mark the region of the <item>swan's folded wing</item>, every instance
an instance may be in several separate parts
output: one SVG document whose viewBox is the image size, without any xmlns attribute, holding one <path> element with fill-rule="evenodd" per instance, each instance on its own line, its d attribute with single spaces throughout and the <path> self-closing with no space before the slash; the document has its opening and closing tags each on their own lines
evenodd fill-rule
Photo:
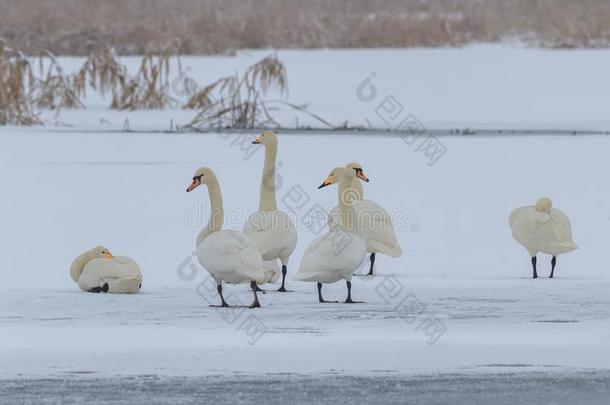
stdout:
<svg viewBox="0 0 610 405">
<path fill-rule="evenodd" d="M 391 217 L 385 209 L 380 205 L 370 200 L 363 200 L 355 206 L 355 213 L 358 223 L 358 228 L 363 230 L 368 242 L 369 251 L 374 252 L 379 252 L 396 258 L 402 254 L 402 250 L 399 245 L 393 226 Z"/>
<path fill-rule="evenodd" d="M 551 227 L 557 241 L 562 243 L 569 242 L 573 242 L 572 238 L 572 234 L 571 225 L 570 221 L 566 214 L 556 209 L 551 209 L 551 216 L 552 220 L 551 223 Z"/>
</svg>

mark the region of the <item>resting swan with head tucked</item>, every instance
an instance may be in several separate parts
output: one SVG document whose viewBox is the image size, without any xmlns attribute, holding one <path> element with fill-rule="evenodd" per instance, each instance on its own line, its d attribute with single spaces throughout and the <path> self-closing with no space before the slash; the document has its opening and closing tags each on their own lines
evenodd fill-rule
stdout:
<svg viewBox="0 0 610 405">
<path fill-rule="evenodd" d="M 297 234 L 296 229 L 289 215 L 277 209 L 275 175 L 275 170 L 278 140 L 273 131 L 266 130 L 252 143 L 265 145 L 265 158 L 260 190 L 259 210 L 251 215 L 246 222 L 243 232 L 254 240 L 259 247 L 263 258 L 264 262 L 280 260 L 282 267 L 282 286 L 276 291 L 286 292 L 285 283 L 288 261 L 297 244 Z M 268 263 L 264 266 L 269 269 L 275 263 Z M 268 271 L 269 276 L 274 274 Z"/>
<path fill-rule="evenodd" d="M 366 254 L 366 240 L 354 225 L 354 201 L 345 198 L 345 192 L 351 185 L 354 179 L 358 178 L 364 181 L 370 181 L 364 174 L 361 166 L 356 163 L 351 163 L 346 166 L 339 183 L 340 194 L 339 205 L 341 212 L 343 226 L 335 229 L 314 239 L 307 249 L 303 256 L 299 271 L 293 279 L 317 283 L 319 303 L 329 302 L 324 300 L 321 293 L 323 283 L 333 283 L 341 279 L 345 279 L 347 284 L 347 297 L 344 303 L 354 303 L 351 297 L 351 279 L 354 272 L 362 263 Z"/>
<path fill-rule="evenodd" d="M 198 259 L 202 266 L 210 273 L 217 285 L 217 290 L 221 300 L 221 307 L 228 307 L 223 295 L 222 282 L 231 283 L 240 283 L 249 282 L 253 290 L 254 301 L 248 308 L 256 308 L 260 307 L 256 291 L 256 283 L 261 283 L 265 281 L 267 276 L 263 270 L 263 261 L 258 247 L 253 240 L 242 232 L 230 230 L 221 230 L 224 220 L 224 215 L 221 191 L 216 175 L 210 168 L 199 168 L 195 173 L 191 184 L 186 191 L 190 192 L 202 184 L 207 185 L 211 208 L 211 214 L 207 225 L 197 237 L 197 249 Z"/>
<path fill-rule="evenodd" d="M 364 195 L 362 185 L 356 177 L 349 188 L 344 192 L 347 198 L 353 199 L 356 203 L 353 208 L 356 216 L 356 225 L 363 233 L 367 240 L 367 250 L 370 254 L 370 269 L 368 275 L 373 275 L 376 253 L 381 253 L 393 257 L 399 257 L 402 253 L 395 234 L 390 216 L 382 206 L 371 200 L 363 199 Z M 328 223 L 329 229 L 332 230 L 342 226 L 340 207 L 335 207 L 329 212 Z M 344 170 L 341 166 L 333 169 L 319 188 L 322 188 L 338 182 Z M 341 199 L 341 190 L 339 190 L 339 199 Z"/>
<path fill-rule="evenodd" d="M 121 294 L 129 294 L 139 292 L 142 282 L 142 275 L 136 262 L 127 257 L 113 256 L 108 249 L 102 246 L 97 246 L 92 249 L 78 256 L 73 262 L 70 269 L 71 278 L 76 282 L 83 291 L 98 293 L 103 292 Z"/>
<path fill-rule="evenodd" d="M 552 206 L 551 199 L 544 197 L 537 201 L 536 205 L 517 208 L 510 214 L 509 221 L 513 238 L 528 250 L 533 268 L 533 278 L 538 278 L 536 265 L 538 252 L 552 255 L 551 264 L 552 268 L 550 278 L 553 278 L 558 255 L 570 252 L 578 248 L 572 239 L 571 225 L 568 216 Z"/>
</svg>

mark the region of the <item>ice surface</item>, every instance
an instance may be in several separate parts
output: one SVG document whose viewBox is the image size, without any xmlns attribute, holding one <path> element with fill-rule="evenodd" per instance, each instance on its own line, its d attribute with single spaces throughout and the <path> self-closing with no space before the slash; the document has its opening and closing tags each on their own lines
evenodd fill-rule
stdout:
<svg viewBox="0 0 610 405">
<path fill-rule="evenodd" d="M 596 136 L 440 137 L 448 151 L 431 167 L 426 156 L 397 137 L 344 135 L 280 134 L 278 197 L 280 208 L 294 206 L 295 185 L 310 198 L 294 215 L 299 220 L 316 202 L 329 209 L 336 204 L 336 189 L 316 189 L 331 168 L 349 161 L 359 161 L 372 182 L 365 185 L 365 195 L 397 215 L 397 235 L 405 254 L 397 260 L 379 256 L 376 279 L 354 279 L 353 296 L 367 304 L 317 304 L 314 284 L 288 282 L 294 293 L 261 295 L 262 310 L 221 312 L 207 306 L 218 298 L 205 292 L 204 270 L 191 275 L 195 237 L 206 219 L 207 195 L 203 187 L 188 195 L 185 191 L 196 168 L 205 165 L 215 169 L 222 186 L 228 228 L 240 229 L 246 216 L 257 207 L 263 154 L 260 148 L 250 157 L 235 144 L 236 135 L 56 133 L 53 129 L 2 130 L 0 134 L 1 180 L 4 192 L 0 203 L 1 243 L 4 255 L 0 279 L 0 376 L 4 378 L 91 373 L 102 376 L 151 374 L 189 376 L 234 373 L 362 373 L 387 372 L 405 374 L 474 371 L 486 372 L 524 367 L 535 369 L 609 368 L 610 277 L 605 266 L 609 222 L 607 182 L 609 138 Z M 544 194 L 570 216 L 579 251 L 558 258 L 557 279 L 532 280 L 527 252 L 511 239 L 507 218 L 513 207 L 534 202 Z M 117 254 L 135 258 L 144 273 L 143 293 L 133 296 L 94 295 L 80 292 L 67 273 L 74 256 L 96 244 L 104 244 Z M 316 235 L 300 221 L 299 241 L 288 272 L 295 273 L 305 247 Z M 246 286 L 228 286 L 228 301 L 246 303 L 252 298 Z M 344 282 L 324 287 L 326 299 L 345 299 Z M 435 318 L 446 331 L 439 335 L 424 320 Z M 539 275 L 550 272 L 549 258 L 539 258 Z M 254 321 L 265 333 L 249 335 Z"/>
<path fill-rule="evenodd" d="M 368 399 L 376 387 L 398 387 L 403 394 L 416 376 L 431 375 L 433 380 L 416 381 L 421 401 L 436 386 L 459 392 L 471 383 L 483 392 L 522 386 L 524 392 L 547 393 L 545 381 L 562 381 L 551 391 L 563 402 L 591 382 L 605 381 L 610 363 L 610 281 L 606 257 L 610 224 L 608 181 L 610 138 L 602 136 L 457 136 L 436 138 L 446 152 L 434 163 L 419 139 L 349 133 L 279 133 L 278 206 L 292 211 L 299 230 L 299 243 L 288 268 L 294 275 L 306 246 L 320 230 L 310 213 L 336 206 L 336 188 L 316 189 L 331 169 L 351 161 L 360 161 L 371 182 L 365 185 L 365 196 L 383 205 L 394 218 L 399 241 L 405 253 L 397 260 L 378 255 L 376 278 L 354 278 L 353 297 L 366 304 L 318 304 L 314 284 L 288 281 L 293 294 L 268 293 L 260 296 L 262 310 L 219 310 L 207 307 L 218 299 L 193 254 L 196 236 L 209 214 L 206 189 L 185 192 L 197 167 L 213 167 L 221 183 L 228 229 L 241 229 L 248 214 L 257 208 L 263 154 L 260 146 L 250 145 L 252 135 L 164 133 L 158 132 L 188 121 L 194 112 L 178 110 L 133 112 L 108 111 L 106 101 L 90 96 L 87 110 L 63 111 L 58 118 L 46 112 L 47 128 L 0 128 L 0 242 L 3 254 L 0 274 L 0 387 L 15 398 L 14 386 L 22 387 L 23 401 L 38 402 L 42 393 L 61 399 L 64 387 L 54 381 L 68 379 L 90 395 L 91 385 L 126 389 L 117 376 L 131 375 L 136 386 L 149 386 L 147 378 L 158 379 L 162 392 L 171 393 L 169 386 L 209 388 L 210 376 L 223 376 L 224 389 L 241 394 L 248 383 L 230 376 L 277 383 L 280 388 L 297 378 L 308 387 L 346 386 Z M 384 98 L 393 94 L 402 107 L 400 118 L 412 113 L 426 128 L 508 128 L 607 129 L 608 67 L 610 55 L 607 51 L 553 51 L 478 46 L 461 49 L 415 50 L 279 51 L 289 73 L 289 101 L 310 103 L 310 109 L 335 123 L 384 125 L 375 111 Z M 507 220 L 513 208 L 532 203 L 545 194 L 570 217 L 578 251 L 559 257 L 555 280 L 544 278 L 550 271 L 549 257 L 538 258 L 540 279 L 532 281 L 528 254 L 511 238 Z M 82 251 L 102 243 L 118 255 L 129 255 L 139 263 L 144 275 L 142 293 L 131 297 L 81 293 L 68 274 L 70 263 Z M 247 66 L 269 52 L 242 52 L 236 57 L 184 58 L 183 63 L 201 83 Z M 377 96 L 370 103 L 357 98 L 358 85 L 373 72 Z M 228 286 L 225 295 L 230 303 L 248 303 L 252 297 L 246 286 Z M 323 287 L 326 299 L 345 299 L 346 287 L 342 282 Z M 358 391 L 359 380 L 340 381 L 342 375 L 365 376 L 377 384 Z M 118 133 L 127 118 L 137 133 Z M 68 71 L 79 65 L 77 58 L 62 58 Z M 588 390 L 594 401 L 608 386 Z M 295 124 L 293 115 L 281 115 L 284 125 Z M 500 384 L 494 373 L 513 373 Z M 54 378 L 21 385 L 24 379 Z M 387 389 L 385 398 L 389 404 L 395 391 Z M 137 59 L 125 59 L 133 69 Z"/>
</svg>

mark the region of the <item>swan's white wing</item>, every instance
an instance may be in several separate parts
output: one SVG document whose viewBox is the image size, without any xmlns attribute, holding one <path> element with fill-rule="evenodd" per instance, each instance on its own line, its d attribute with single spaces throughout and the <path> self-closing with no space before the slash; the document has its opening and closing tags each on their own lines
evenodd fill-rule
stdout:
<svg viewBox="0 0 610 405">
<path fill-rule="evenodd" d="M 297 233 L 293 222 L 289 215 L 281 211 L 265 211 L 259 210 L 250 216 L 246 222 L 243 232 L 253 240 L 259 247 L 264 260 L 282 259 L 285 264 L 295 248 L 297 243 Z"/>
<path fill-rule="evenodd" d="M 361 238 L 357 236 L 346 232 L 342 230 L 337 230 L 317 237 L 308 247 L 302 259 L 299 271 L 293 279 L 298 280 L 330 283 L 343 278 L 350 280 L 354 271 L 356 271 L 364 259 L 366 252 L 366 242 Z"/>
<path fill-rule="evenodd" d="M 375 202 L 370 200 L 363 200 L 354 206 L 354 210 L 357 227 L 363 232 L 367 240 L 367 251 L 374 253 L 378 252 L 393 257 L 397 257 L 402 254 L 402 250 L 399 246 L 390 215 L 387 212 L 382 206 Z"/>
<path fill-rule="evenodd" d="M 530 255 L 534 255 L 539 251 L 546 253 L 555 255 L 568 252 L 577 248 L 572 239 L 570 222 L 566 215 L 557 209 L 552 209 L 550 215 L 536 210 L 534 206 L 529 206 L 516 209 L 511 215 L 509 219 L 512 233 L 514 238 L 525 247 L 529 250 Z"/>
<path fill-rule="evenodd" d="M 142 274 L 136 262 L 126 257 L 116 256 L 112 259 L 100 258 L 89 261 L 84 267 L 79 279 L 79 287 L 85 291 L 88 291 L 94 288 L 101 287 L 108 283 L 109 288 L 108 293 L 135 293 L 139 291 L 142 281 Z"/>
<path fill-rule="evenodd" d="M 266 279 L 265 282 L 268 283 L 274 283 L 280 279 L 281 275 L 281 268 L 279 265 L 277 260 L 272 260 L 268 261 L 263 261 L 263 271 L 265 274 Z"/>
<path fill-rule="evenodd" d="M 198 246 L 198 258 L 203 267 L 218 281 L 223 280 L 229 282 L 238 282 L 250 280 L 254 280 L 261 283 L 265 281 L 265 275 L 262 269 L 262 259 L 258 248 L 252 240 L 247 236 L 240 232 L 234 231 L 219 231 L 211 234 Z"/>
</svg>

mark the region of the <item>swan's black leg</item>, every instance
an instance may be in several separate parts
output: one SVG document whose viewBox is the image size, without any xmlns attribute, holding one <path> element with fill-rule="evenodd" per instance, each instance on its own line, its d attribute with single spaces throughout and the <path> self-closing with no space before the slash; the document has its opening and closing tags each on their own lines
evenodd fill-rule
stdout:
<svg viewBox="0 0 610 405">
<path fill-rule="evenodd" d="M 323 299 L 321 291 L 322 291 L 322 283 L 317 283 L 318 292 L 319 302 L 320 303 L 335 303 L 338 301 L 327 301 Z"/>
<path fill-rule="evenodd" d="M 286 265 L 282 265 L 282 282 L 281 287 L 276 291 L 281 292 L 288 292 L 291 290 L 287 290 L 285 287 L 285 280 L 287 273 L 287 267 Z"/>
<path fill-rule="evenodd" d="M 258 292 L 263 292 L 264 294 L 265 290 L 261 289 L 255 281 L 254 284 L 254 290 Z"/>
<path fill-rule="evenodd" d="M 348 303 L 362 303 L 362 301 L 353 301 L 351 298 L 351 282 L 349 281 L 345 281 L 347 282 L 347 286 L 348 294 L 346 300 L 343 302 Z"/>
<path fill-rule="evenodd" d="M 256 281 L 252 281 L 251 284 L 251 288 L 253 292 L 254 296 L 254 300 L 252 304 L 248 307 L 251 308 L 260 308 L 261 306 L 258 300 L 257 291 Z"/>
<path fill-rule="evenodd" d="M 221 299 L 221 305 L 210 305 L 210 307 L 226 307 L 230 306 L 225 302 L 224 296 L 223 298 L 222 284 L 218 284 L 217 286 L 217 290 L 219 295 Z"/>
<path fill-rule="evenodd" d="M 370 258 L 370 269 L 368 274 L 366 275 L 371 276 L 373 275 L 374 267 L 375 257 L 375 253 L 371 253 Z"/>
<path fill-rule="evenodd" d="M 550 276 L 550 278 L 553 278 L 554 276 L 554 272 L 556 264 L 556 256 L 553 256 L 551 261 L 552 269 Z"/>
<path fill-rule="evenodd" d="M 536 265 L 537 261 L 537 257 L 535 256 L 533 257 L 532 257 L 531 261 L 533 269 L 533 278 L 538 278 Z"/>
</svg>

